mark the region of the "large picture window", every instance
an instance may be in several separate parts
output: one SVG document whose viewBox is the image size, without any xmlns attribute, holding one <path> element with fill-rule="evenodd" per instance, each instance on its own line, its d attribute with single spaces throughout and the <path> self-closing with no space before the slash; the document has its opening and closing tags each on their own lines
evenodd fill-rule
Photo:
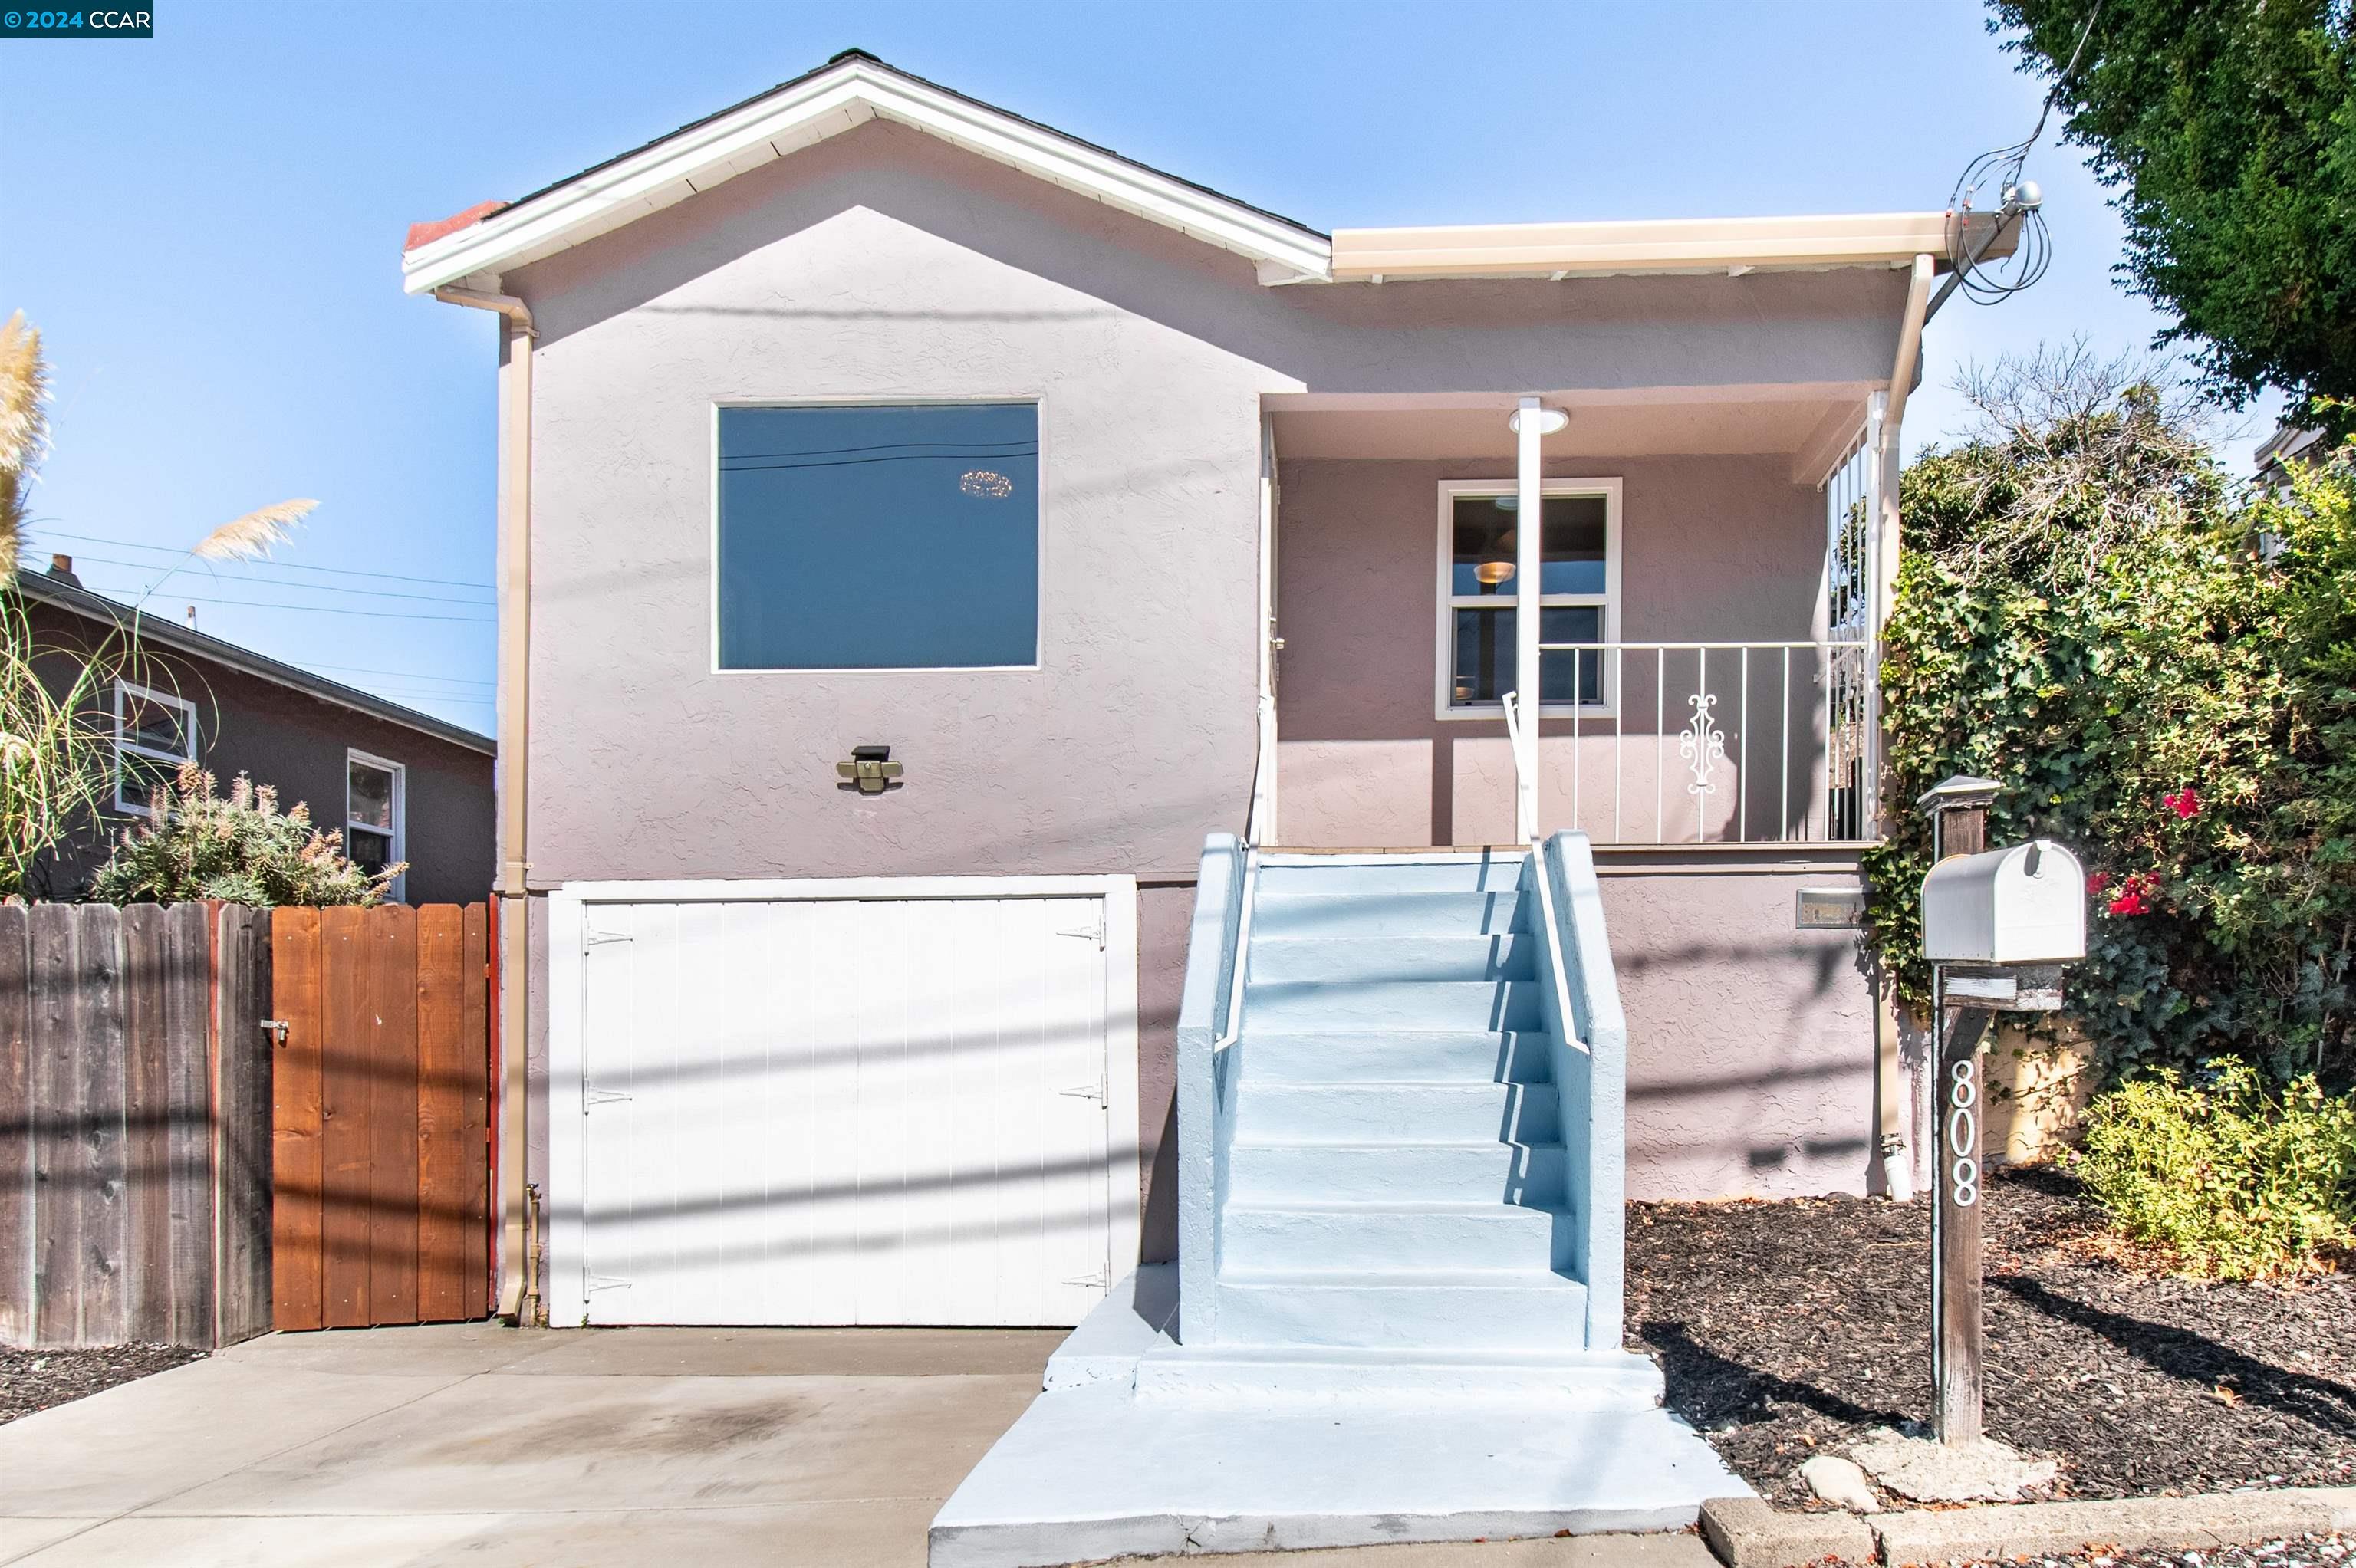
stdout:
<svg viewBox="0 0 2356 1568">
<path fill-rule="evenodd" d="M 1038 656 L 1039 509 L 1037 406 L 1033 403 L 728 407 L 718 411 L 716 615 L 719 668 L 729 670 L 966 668 L 1034 666 Z"/>
<path fill-rule="evenodd" d="M 1504 693 L 1517 689 L 1516 652 L 1519 533 L 1522 522 L 1512 482 L 1443 484 L 1440 491 L 1439 690 L 1438 710 L 1442 717 L 1494 717 Z M 1547 483 L 1543 498 L 1540 591 L 1541 641 L 1549 644 L 1606 644 L 1616 637 L 1618 487 L 1615 482 Z M 1564 651 L 1541 655 L 1541 685 L 1546 707 L 1562 709 L 1607 702 L 1602 654 Z"/>
<path fill-rule="evenodd" d="M 127 814 L 148 816 L 152 793 L 173 781 L 182 764 L 197 760 L 198 747 L 197 716 L 193 703 L 174 694 L 119 680 L 114 687 L 114 740 L 115 809 Z"/>
</svg>

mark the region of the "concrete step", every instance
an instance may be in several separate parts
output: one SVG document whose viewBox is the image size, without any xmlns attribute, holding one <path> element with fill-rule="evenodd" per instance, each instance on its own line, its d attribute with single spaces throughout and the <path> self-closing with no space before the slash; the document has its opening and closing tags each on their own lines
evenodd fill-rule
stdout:
<svg viewBox="0 0 2356 1568">
<path fill-rule="evenodd" d="M 1355 938 L 1277 938 L 1254 941 L 1249 957 L 1248 978 L 1255 983 L 1528 980 L 1536 976 L 1537 938 L 1524 933 L 1495 933 L 1487 935 L 1358 937 Z"/>
<path fill-rule="evenodd" d="M 1216 1281 L 1218 1342 L 1298 1347 L 1444 1347 L 1458 1350 L 1508 1349 L 1557 1351 L 1585 1348 L 1586 1290 L 1579 1281 L 1547 1271 L 1408 1271 L 1350 1273 L 1299 1271 L 1221 1273 Z"/>
<path fill-rule="evenodd" d="M 1545 1082 L 1551 1074 L 1547 1036 L 1537 1030 L 1502 1032 L 1481 1030 L 1431 1031 L 1376 1030 L 1284 1034 L 1247 1028 L 1241 1046 L 1248 1083 L 1423 1082 L 1457 1083 L 1502 1081 Z"/>
<path fill-rule="evenodd" d="M 1228 1203 L 1280 1206 L 1287 1200 L 1376 1201 L 1406 1195 L 1434 1202 L 1506 1202 L 1538 1208 L 1566 1208 L 1566 1152 L 1559 1144 L 1517 1145 L 1485 1140 L 1462 1144 L 1258 1144 L 1237 1141 L 1231 1149 Z"/>
<path fill-rule="evenodd" d="M 1157 1347 L 1138 1360 L 1133 1386 L 1138 1399 L 1363 1399 L 1528 1401 L 1561 1410 L 1647 1409 L 1662 1403 L 1665 1383 L 1659 1368 L 1647 1358 L 1627 1352 L 1455 1350 L 1432 1346 L 1392 1349 L 1171 1345 Z"/>
<path fill-rule="evenodd" d="M 1238 1204 L 1231 1200 L 1224 1212 L 1221 1237 L 1223 1269 L 1360 1270 L 1364 1269 L 1540 1270 L 1570 1261 L 1568 1219 L 1541 1209 L 1491 1202 L 1315 1202 L 1290 1200 L 1278 1207 Z"/>
<path fill-rule="evenodd" d="M 1440 1030 L 1518 1030 L 1542 1028 L 1539 987 L 1534 980 L 1387 980 L 1271 982 L 1248 981 L 1242 1015 L 1245 1029 L 1269 1032 L 1297 1033 L 1376 1029 Z"/>
<path fill-rule="evenodd" d="M 1484 891 L 1513 891 L 1519 887 L 1527 855 L 1520 852 L 1500 851 L 1479 855 L 1354 859 L 1344 857 L 1262 857 L 1259 884 L 1262 893 L 1279 896 L 1357 896 L 1367 893 Z"/>
<path fill-rule="evenodd" d="M 1267 892 L 1264 885 L 1255 892 L 1253 935 L 1255 943 L 1264 939 L 1501 934 L 1530 923 L 1517 919 L 1522 897 L 1511 889 L 1494 891 L 1371 892 L 1348 896 L 1290 895 Z"/>
<path fill-rule="evenodd" d="M 1474 1143 L 1485 1138 L 1504 1143 L 1543 1144 L 1561 1141 L 1557 1095 L 1553 1084 L 1376 1083 L 1288 1084 L 1254 1083 L 1248 1078 L 1240 1089 L 1235 1142 L 1276 1144 Z"/>
</svg>

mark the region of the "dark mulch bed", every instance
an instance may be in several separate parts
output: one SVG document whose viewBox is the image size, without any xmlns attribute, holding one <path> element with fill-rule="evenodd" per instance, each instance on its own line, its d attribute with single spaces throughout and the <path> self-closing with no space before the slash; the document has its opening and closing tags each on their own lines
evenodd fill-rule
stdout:
<svg viewBox="0 0 2356 1568">
<path fill-rule="evenodd" d="M 0 1347 L 0 1424 L 201 1358 L 204 1351 L 169 1345 L 139 1343 L 85 1349 L 28 1351 Z"/>
<path fill-rule="evenodd" d="M 2139 1550 L 2123 1552 L 2093 1551 L 2057 1557 L 2013 1558 L 1986 1568 L 2342 1568 L 2356 1558 L 2356 1551 L 2343 1536 L 2297 1538 L 2244 1546 L 2164 1552 Z M 1982 1568 L 1981 1564 L 1965 1564 L 1963 1568 Z"/>
<path fill-rule="evenodd" d="M 2063 1463 L 2053 1496 L 2100 1498 L 2356 1482 L 2356 1276 L 2340 1273 L 2284 1285 L 2203 1284 L 2140 1271 L 2106 1259 L 2096 1248 L 2097 1219 L 2069 1177 L 2045 1167 L 1996 1172 L 1987 1198 L 1987 1421 L 1990 1435 Z M 1794 1506 L 1812 1500 L 1794 1471 L 1812 1454 L 1839 1451 L 1877 1426 L 1908 1427 L 1929 1414 L 1929 1200 L 1901 1206 L 1866 1200 L 1629 1205 L 1627 1316 L 1633 1338 L 1662 1359 L 1670 1407 L 1698 1425 L 1731 1467 L 1770 1500 Z"/>
</svg>

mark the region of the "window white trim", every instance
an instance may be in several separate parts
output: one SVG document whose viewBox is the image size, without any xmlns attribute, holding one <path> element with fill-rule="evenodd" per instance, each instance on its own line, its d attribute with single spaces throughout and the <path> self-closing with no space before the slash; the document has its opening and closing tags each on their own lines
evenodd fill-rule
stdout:
<svg viewBox="0 0 2356 1568">
<path fill-rule="evenodd" d="M 711 400 L 708 423 L 707 615 L 709 674 L 721 677 L 983 676 L 1040 673 L 1045 667 L 1048 613 L 1048 508 L 1051 497 L 1046 395 L 1042 389 L 1002 394 L 934 395 L 916 392 L 836 396 L 721 397 Z M 1027 404 L 1034 410 L 1036 457 L 1035 567 L 1033 660 L 1019 665 L 921 667 L 728 667 L 722 664 L 720 611 L 721 414 L 724 410 L 832 408 L 836 407 L 987 406 Z"/>
<path fill-rule="evenodd" d="M 197 760 L 199 749 L 197 712 L 193 702 L 176 694 L 117 679 L 113 684 L 113 736 L 114 809 L 119 813 L 151 818 L 153 814 L 145 799 L 126 798 L 123 760 L 126 753 L 177 765 Z M 176 752 L 142 744 L 126 738 L 126 697 L 178 710 L 182 716 L 183 752 Z"/>
<path fill-rule="evenodd" d="M 1496 704 L 1460 705 L 1453 703 L 1453 612 L 1460 606 L 1499 608 L 1512 602 L 1499 595 L 1458 595 L 1453 592 L 1453 505 L 1459 498 L 1514 496 L 1518 486 L 1512 477 L 1494 479 L 1441 481 L 1438 485 L 1436 517 L 1434 686 L 1435 717 L 1442 720 L 1482 720 L 1503 725 L 1503 712 Z M 1601 594 L 1544 594 L 1540 606 L 1598 606 L 1602 610 L 1601 643 L 1619 642 L 1622 554 L 1622 481 L 1613 478 L 1547 479 L 1542 487 L 1543 497 L 1601 496 L 1605 501 L 1605 591 Z M 1608 675 L 1600 702 L 1547 702 L 1542 714 L 1607 718 L 1616 711 Z"/>
<path fill-rule="evenodd" d="M 355 763 L 383 771 L 391 776 L 391 846 L 387 863 L 407 861 L 405 826 L 406 791 L 405 764 L 356 749 L 347 748 L 343 848 L 348 858 L 353 828 L 375 834 L 383 831 L 370 825 L 356 823 L 351 816 L 350 771 Z M 392 882 L 387 897 L 393 902 L 405 901 L 405 871 Z"/>
</svg>

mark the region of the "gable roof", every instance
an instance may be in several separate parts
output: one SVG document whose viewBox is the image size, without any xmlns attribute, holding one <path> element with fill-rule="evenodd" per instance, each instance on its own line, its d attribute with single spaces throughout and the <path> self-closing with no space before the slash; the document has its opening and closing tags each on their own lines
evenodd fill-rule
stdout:
<svg viewBox="0 0 2356 1568">
<path fill-rule="evenodd" d="M 404 288 L 412 294 L 538 261 L 876 117 L 907 124 L 974 153 L 1247 257 L 1260 265 L 1264 282 L 1326 277 L 1331 242 L 1315 229 L 897 69 L 855 48 L 834 56 L 825 66 L 509 203 L 485 203 L 442 221 L 412 226 L 403 254 Z"/>
<path fill-rule="evenodd" d="M 192 629 L 167 618 L 138 614 L 134 608 L 50 573 L 29 570 L 19 573 L 12 586 L 27 597 L 86 618 L 129 629 L 135 623 L 140 641 L 250 675 L 303 693 L 316 699 L 407 728 L 485 755 L 496 755 L 496 743 L 487 736 Z"/>
<path fill-rule="evenodd" d="M 1921 253 L 1946 267 L 1959 247 L 1987 241 L 1993 215 L 1942 212 L 1359 229 L 1326 233 L 894 68 L 862 49 L 836 54 L 824 66 L 515 200 L 483 202 L 444 219 L 411 226 L 403 251 L 404 289 L 414 294 L 487 278 L 550 256 L 864 123 L 883 117 L 1254 261 L 1261 283 L 1370 282 L 1408 278 L 1555 277 L 1908 266 Z M 1996 236 L 1986 254 L 2008 255 L 2018 240 L 2017 229 Z"/>
</svg>

